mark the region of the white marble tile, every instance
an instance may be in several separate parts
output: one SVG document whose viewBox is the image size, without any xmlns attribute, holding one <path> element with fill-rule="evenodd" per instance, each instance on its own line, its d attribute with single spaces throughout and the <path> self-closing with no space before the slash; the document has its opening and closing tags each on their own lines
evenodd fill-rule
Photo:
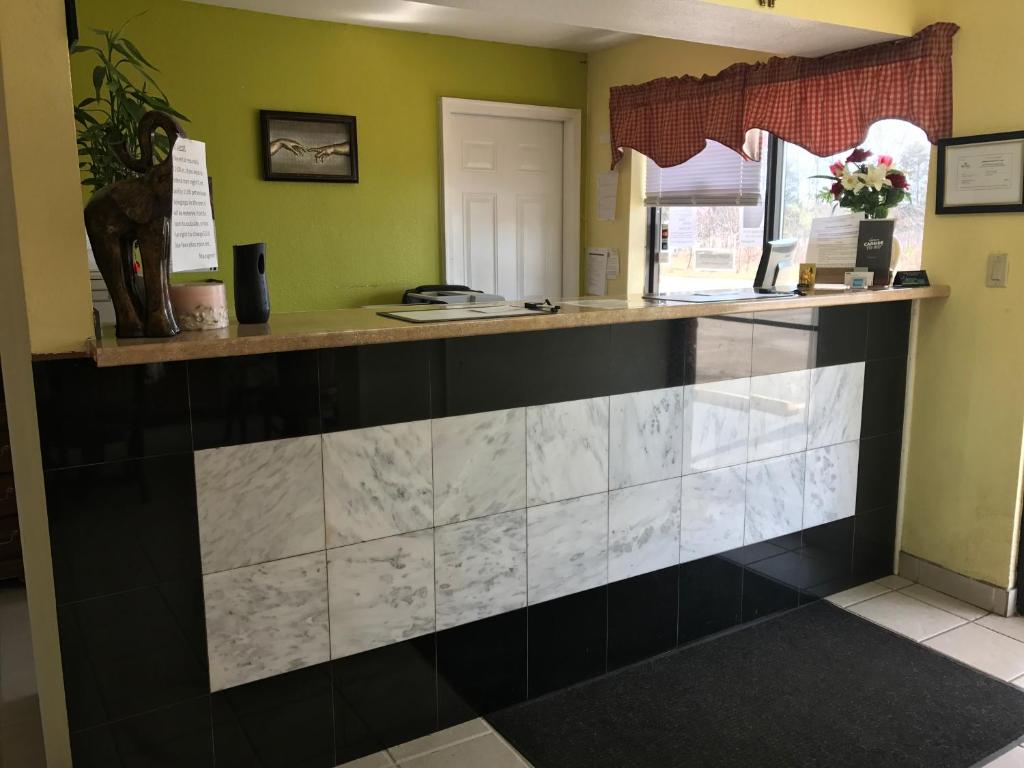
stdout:
<svg viewBox="0 0 1024 768">
<path fill-rule="evenodd" d="M 799 453 L 747 464 L 746 472 L 746 508 L 744 544 L 748 545 L 798 531 L 802 528 L 803 491 L 805 468 L 805 454 Z"/>
<path fill-rule="evenodd" d="M 746 463 L 749 425 L 749 404 L 750 378 L 732 380 L 688 386 L 684 388 L 683 445 L 683 474 L 689 474 Z"/>
<path fill-rule="evenodd" d="M 809 370 L 802 370 L 751 378 L 750 399 L 750 422 L 748 459 L 754 461 L 794 453 L 805 450 L 807 441 L 807 409 L 810 374 Z"/>
<path fill-rule="evenodd" d="M 332 547 L 376 539 L 431 527 L 433 523 L 430 421 L 418 421 L 324 434 L 324 469 L 327 530 L 327 546 Z"/>
<path fill-rule="evenodd" d="M 852 441 L 860 438 L 865 364 L 859 362 L 850 364 L 817 368 L 810 372 L 810 389 L 808 411 L 808 449 Z"/>
<path fill-rule="evenodd" d="M 613 491 L 609 495 L 608 580 L 616 581 L 647 573 L 677 564 L 679 555 L 680 483 L 679 478 L 674 478 Z"/>
<path fill-rule="evenodd" d="M 594 495 L 528 508 L 527 515 L 529 604 L 534 604 L 605 584 L 607 580 L 608 504 L 608 493 Z"/>
<path fill-rule="evenodd" d="M 803 528 L 808 528 L 855 515 L 859 456 L 859 441 L 833 445 L 808 451 L 806 455 L 806 465 L 803 520 Z"/>
<path fill-rule="evenodd" d="M 897 592 L 889 592 L 880 596 L 849 606 L 846 610 L 916 641 L 922 641 L 965 623 L 961 618 Z"/>
<path fill-rule="evenodd" d="M 925 641 L 924 644 L 965 664 L 1008 682 L 1024 674 L 1024 644 L 1007 636 L 975 623 L 968 623 Z"/>
<path fill-rule="evenodd" d="M 614 489 L 678 477 L 682 472 L 683 388 L 677 387 L 613 396 L 610 400 L 610 487 Z"/>
<path fill-rule="evenodd" d="M 424 530 L 332 549 L 327 552 L 332 658 L 339 658 L 433 632 L 435 628 L 434 555 L 433 530 Z"/>
<path fill-rule="evenodd" d="M 526 510 L 518 510 L 442 526 L 435 529 L 437 631 L 524 607 L 527 599 L 526 568 Z"/>
<path fill-rule="evenodd" d="M 204 573 L 226 570 L 324 549 L 325 543 L 321 438 L 317 435 L 196 451 L 194 456 L 199 528 Z"/>
<path fill-rule="evenodd" d="M 741 465 L 685 476 L 682 480 L 680 551 L 680 562 L 688 562 L 743 546 L 746 491 L 746 467 Z"/>
<path fill-rule="evenodd" d="M 526 508 L 525 408 L 506 410 L 458 416 L 434 420 L 432 424 L 434 494 L 434 524 L 440 525 L 501 512 Z"/>
<path fill-rule="evenodd" d="M 830 595 L 824 599 L 840 607 L 845 608 L 872 598 L 888 593 L 890 590 L 880 585 L 876 582 L 870 582 Z"/>
<path fill-rule="evenodd" d="M 603 397 L 527 408 L 527 504 L 531 506 L 607 491 L 608 486 L 608 397 Z"/>
<path fill-rule="evenodd" d="M 207 640 L 211 689 L 215 691 L 327 661 L 330 649 L 328 622 L 327 577 L 324 551 L 206 575 L 204 581 Z"/>
</svg>

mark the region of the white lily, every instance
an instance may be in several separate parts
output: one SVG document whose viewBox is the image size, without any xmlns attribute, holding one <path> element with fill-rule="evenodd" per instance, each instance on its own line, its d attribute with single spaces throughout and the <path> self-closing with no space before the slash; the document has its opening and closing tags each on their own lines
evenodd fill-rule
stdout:
<svg viewBox="0 0 1024 768">
<path fill-rule="evenodd" d="M 872 188 L 880 192 L 885 186 L 892 186 L 892 182 L 886 177 L 889 167 L 884 165 L 876 165 L 874 166 L 869 166 L 866 173 L 860 174 L 863 178 L 863 184 Z"/>
<path fill-rule="evenodd" d="M 860 174 L 852 173 L 849 169 L 844 169 L 839 180 L 845 190 L 857 192 L 864 186 L 863 181 L 859 179 Z"/>
</svg>

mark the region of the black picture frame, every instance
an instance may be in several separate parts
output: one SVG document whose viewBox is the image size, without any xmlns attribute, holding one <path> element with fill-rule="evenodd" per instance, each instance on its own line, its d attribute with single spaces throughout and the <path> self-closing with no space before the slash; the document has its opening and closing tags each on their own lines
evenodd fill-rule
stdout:
<svg viewBox="0 0 1024 768">
<path fill-rule="evenodd" d="M 355 183 L 359 182 L 358 169 L 358 150 L 356 116 L 267 110 L 259 110 L 263 179 L 267 181 L 292 181 L 338 183 Z M 330 131 L 324 128 L 324 124 L 337 126 L 337 141 L 332 144 L 307 145 L 302 140 L 302 123 L 310 124 L 310 133 L 318 136 L 320 142 L 330 138 Z M 299 139 L 292 139 L 299 149 L 280 149 L 273 153 L 271 143 L 286 138 L 276 134 L 283 127 L 288 127 Z M 348 159 L 347 169 L 343 172 L 332 170 L 330 158 L 336 156 L 341 160 Z M 284 171 L 280 166 L 285 163 L 275 163 L 272 157 L 279 152 L 291 153 L 282 156 L 293 169 Z M 331 152 L 323 156 L 319 151 L 334 146 L 340 146 L 346 143 L 350 146 L 348 152 Z M 296 165 L 308 165 L 309 169 L 296 169 Z M 287 123 L 287 126 L 275 126 L 275 123 Z"/>
<path fill-rule="evenodd" d="M 947 202 L 947 187 L 949 158 L 950 150 L 967 146 L 1012 142 L 1019 142 L 1024 147 L 1024 131 L 1005 132 L 941 139 L 937 146 L 936 206 L 934 211 L 938 215 L 962 214 L 1011 213 L 1024 213 L 1024 150 L 1022 149 L 1020 167 L 1015 170 L 1021 183 L 1021 195 L 1019 201 L 996 204 L 989 203 L 973 204 L 953 203 Z"/>
<path fill-rule="evenodd" d="M 73 49 L 79 40 L 79 33 L 77 17 L 77 12 L 75 0 L 64 0 L 65 19 L 68 44 L 69 51 Z"/>
</svg>

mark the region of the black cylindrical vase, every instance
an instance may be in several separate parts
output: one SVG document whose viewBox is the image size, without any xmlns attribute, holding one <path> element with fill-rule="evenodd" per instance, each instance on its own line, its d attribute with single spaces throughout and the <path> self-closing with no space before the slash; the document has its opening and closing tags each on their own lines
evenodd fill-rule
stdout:
<svg viewBox="0 0 1024 768">
<path fill-rule="evenodd" d="M 266 280 L 265 259 L 265 242 L 233 246 L 234 264 L 234 301 L 237 321 L 242 324 L 255 324 L 267 322 L 270 312 L 270 304 Z"/>
</svg>

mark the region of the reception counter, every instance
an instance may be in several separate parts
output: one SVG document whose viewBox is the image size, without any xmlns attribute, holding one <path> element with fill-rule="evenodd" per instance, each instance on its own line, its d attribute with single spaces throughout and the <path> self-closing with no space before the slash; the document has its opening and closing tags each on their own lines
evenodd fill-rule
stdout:
<svg viewBox="0 0 1024 768">
<path fill-rule="evenodd" d="M 860 292 L 821 292 L 789 299 L 702 305 L 564 300 L 559 315 L 413 326 L 363 310 L 273 316 L 269 326 L 187 334 L 169 340 L 97 341 L 90 359 L 38 361 L 35 372 L 68 710 L 76 768 L 132 764 L 125 753 L 156 766 L 336 765 L 893 572 L 911 301 L 943 299 L 948 288 Z"/>
</svg>

